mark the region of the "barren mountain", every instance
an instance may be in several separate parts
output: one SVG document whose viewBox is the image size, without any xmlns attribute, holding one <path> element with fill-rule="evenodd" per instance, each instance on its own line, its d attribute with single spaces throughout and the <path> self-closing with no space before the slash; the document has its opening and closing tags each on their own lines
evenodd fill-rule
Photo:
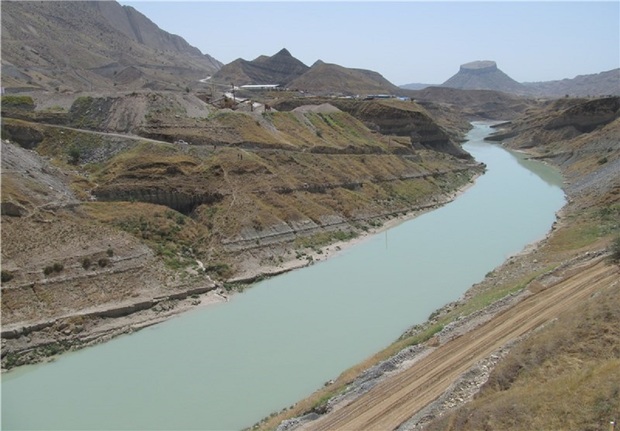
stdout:
<svg viewBox="0 0 620 431">
<path fill-rule="evenodd" d="M 620 68 L 595 74 L 580 75 L 575 78 L 543 82 L 529 82 L 523 84 L 532 94 L 549 97 L 564 97 L 567 95 L 574 97 L 592 97 L 597 96 L 620 95 Z"/>
<path fill-rule="evenodd" d="M 356 69 L 348 68 L 334 64 L 325 63 L 320 60 L 313 64 L 311 68 L 301 76 L 289 84 L 290 87 L 317 94 L 339 93 L 346 95 L 361 95 L 382 93 L 387 94 L 399 94 L 399 88 L 392 84 L 377 72 L 361 69 Z"/>
<path fill-rule="evenodd" d="M 272 56 L 261 56 L 251 61 L 242 59 L 238 59 L 222 67 L 212 78 L 215 81 L 238 86 L 252 84 L 276 84 L 285 86 L 304 73 L 310 68 L 292 56 L 288 50 L 283 49 Z"/>
<path fill-rule="evenodd" d="M 445 82 L 440 86 L 468 90 L 492 90 L 505 93 L 535 97 L 548 97 L 555 98 L 568 96 L 577 97 L 594 97 L 620 95 L 620 68 L 595 74 L 581 75 L 571 79 L 565 79 L 553 81 L 519 83 L 500 70 L 494 61 L 475 61 L 460 66 L 460 71 Z M 406 89 L 417 90 L 433 86 L 418 84 L 408 84 L 400 87 Z"/>
<path fill-rule="evenodd" d="M 251 61 L 238 59 L 222 67 L 212 78 L 214 82 L 239 85 L 277 84 L 281 86 L 319 95 L 329 94 L 360 95 L 383 93 L 388 94 L 398 94 L 400 89 L 388 81 L 378 73 L 368 70 L 348 68 L 334 64 L 325 63 L 319 59 L 310 68 L 291 55 L 288 50 L 284 49 L 272 56 L 261 56 Z"/>
<path fill-rule="evenodd" d="M 443 83 L 441 86 L 460 89 L 483 90 L 492 90 L 510 93 L 523 94 L 527 92 L 521 84 L 511 78 L 499 69 L 494 61 L 474 61 L 460 66 L 459 72 Z"/>
<path fill-rule="evenodd" d="M 163 31 L 146 17 L 131 7 L 121 5 L 114 1 L 47 1 L 43 2 L 17 1 L 2 1 L 2 73 L 3 87 L 9 92 L 28 90 L 85 90 L 157 88 L 182 89 L 215 72 L 222 64 L 190 45 L 183 38 Z"/>
</svg>

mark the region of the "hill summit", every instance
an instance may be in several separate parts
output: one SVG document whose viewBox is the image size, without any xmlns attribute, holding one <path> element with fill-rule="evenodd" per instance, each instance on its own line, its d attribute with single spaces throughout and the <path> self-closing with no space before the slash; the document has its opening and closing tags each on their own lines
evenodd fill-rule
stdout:
<svg viewBox="0 0 620 431">
<path fill-rule="evenodd" d="M 485 60 L 483 61 L 475 61 L 461 65 L 459 72 L 440 85 L 440 86 L 460 89 L 473 90 L 492 90 L 513 93 L 522 94 L 527 92 L 526 88 L 521 84 L 511 78 L 499 69 L 494 61 Z"/>
<path fill-rule="evenodd" d="M 362 69 L 350 68 L 317 60 L 310 68 L 294 57 L 287 49 L 284 48 L 272 56 L 262 55 L 250 61 L 240 58 L 230 63 L 225 65 L 212 76 L 212 80 L 220 84 L 233 84 L 237 86 L 275 84 L 286 87 L 321 95 L 332 94 L 354 95 L 383 93 L 388 94 L 395 94 L 399 93 L 399 88 L 391 83 L 380 74 L 374 71 Z"/>
<path fill-rule="evenodd" d="M 245 60 L 240 58 L 222 67 L 212 78 L 213 80 L 237 85 L 254 84 L 274 84 L 285 85 L 297 78 L 307 71 L 309 67 L 299 60 L 292 56 L 288 50 L 284 48 L 272 56 L 262 55 L 251 61 Z"/>
</svg>

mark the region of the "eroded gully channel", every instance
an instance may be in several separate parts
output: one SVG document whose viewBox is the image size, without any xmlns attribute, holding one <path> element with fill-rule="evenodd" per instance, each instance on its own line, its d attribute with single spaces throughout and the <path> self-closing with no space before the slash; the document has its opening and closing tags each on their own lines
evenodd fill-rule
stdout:
<svg viewBox="0 0 620 431">
<path fill-rule="evenodd" d="M 482 140 L 492 131 L 488 125 L 476 123 L 464 148 L 489 168 L 473 187 L 450 204 L 374 236 L 328 260 L 262 282 L 225 303 L 191 311 L 169 321 L 91 348 L 63 355 L 52 363 L 19 368 L 2 376 L 2 429 L 178 429 L 231 430 L 246 427 L 312 393 L 328 380 L 396 340 L 409 326 L 425 321 L 431 312 L 462 295 L 471 285 L 482 280 L 487 272 L 547 233 L 564 201 L 560 175 L 548 166 L 528 160 Z"/>
</svg>

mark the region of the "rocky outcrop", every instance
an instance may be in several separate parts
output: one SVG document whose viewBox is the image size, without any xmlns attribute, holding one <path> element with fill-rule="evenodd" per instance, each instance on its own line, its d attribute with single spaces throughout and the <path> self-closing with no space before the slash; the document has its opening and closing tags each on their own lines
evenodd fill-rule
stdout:
<svg viewBox="0 0 620 431">
<path fill-rule="evenodd" d="M 27 214 L 27 210 L 21 205 L 15 202 L 7 201 L 0 203 L 1 215 L 16 217 L 21 217 Z"/>
<path fill-rule="evenodd" d="M 377 130 L 381 133 L 386 135 L 407 136 L 411 138 L 411 144 L 414 149 L 426 149 L 445 153 L 462 158 L 472 157 L 453 142 L 447 132 L 443 129 L 422 109 L 414 104 L 392 105 L 385 103 L 370 101 L 364 102 L 350 103 L 344 102 L 335 104 L 341 109 L 360 119 L 368 126 Z"/>
<path fill-rule="evenodd" d="M 12 123 L 2 122 L 2 138 L 12 141 L 27 149 L 34 149 L 43 139 L 43 134 L 34 128 L 18 123 Z"/>
<path fill-rule="evenodd" d="M 165 189 L 160 187 L 142 188 L 121 188 L 113 186 L 104 186 L 93 191 L 93 193 L 100 201 L 135 201 L 149 203 L 166 206 L 185 215 L 189 215 L 199 206 L 203 204 L 212 204 L 221 201 L 223 197 L 220 193 L 206 193 L 198 191 L 180 191 L 172 189 Z"/>
<path fill-rule="evenodd" d="M 461 158 L 470 158 L 471 156 L 454 143 L 450 135 L 429 116 L 423 108 L 413 101 L 405 102 L 389 99 L 383 101 L 377 100 L 327 99 L 322 98 L 310 99 L 302 99 L 284 100 L 273 105 L 280 110 L 293 110 L 301 106 L 314 104 L 320 105 L 328 101 L 332 105 L 363 122 L 368 128 L 384 135 L 402 136 L 411 138 L 412 149 L 426 149 L 449 154 Z"/>
<path fill-rule="evenodd" d="M 581 133 L 588 133 L 592 131 L 597 127 L 601 125 L 607 124 L 620 116 L 620 97 L 611 97 L 609 98 L 599 99 L 587 102 L 570 108 L 562 112 L 555 118 L 548 122 L 544 127 L 547 130 L 553 130 L 568 127 L 573 127 Z"/>
</svg>

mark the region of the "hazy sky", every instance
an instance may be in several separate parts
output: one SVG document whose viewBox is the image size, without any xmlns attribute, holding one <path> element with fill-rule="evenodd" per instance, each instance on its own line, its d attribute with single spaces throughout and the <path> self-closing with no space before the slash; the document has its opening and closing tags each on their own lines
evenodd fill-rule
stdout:
<svg viewBox="0 0 620 431">
<path fill-rule="evenodd" d="M 119 1 L 137 9 L 164 30 L 181 36 L 191 44 L 226 64 L 238 58 L 251 60 L 261 55 L 272 55 L 286 47 L 294 56 L 310 67 L 318 59 L 347 67 L 369 69 L 380 73 L 394 84 L 419 83 L 442 83 L 458 71 L 460 65 L 474 60 L 495 60 L 500 69 L 519 82 L 556 80 L 605 71 L 620 67 L 620 1 L 588 2 L 570 2 L 548 1 L 528 2 L 486 1 L 480 2 L 458 1 L 343 2 L 297 1 L 262 2 L 169 1 Z"/>
</svg>

